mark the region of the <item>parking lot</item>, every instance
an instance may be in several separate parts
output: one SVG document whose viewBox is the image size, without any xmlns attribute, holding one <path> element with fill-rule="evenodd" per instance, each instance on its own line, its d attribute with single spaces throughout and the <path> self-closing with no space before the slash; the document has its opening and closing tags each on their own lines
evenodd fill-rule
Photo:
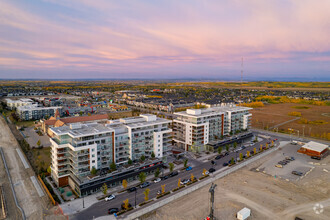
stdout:
<svg viewBox="0 0 330 220">
<path fill-rule="evenodd" d="M 298 145 L 294 145 L 288 142 L 285 146 L 280 149 L 274 156 L 264 163 L 257 168 L 257 170 L 273 176 L 277 178 L 282 178 L 286 180 L 293 181 L 298 181 L 306 175 L 313 170 L 314 166 L 311 162 L 321 162 L 312 159 L 308 156 L 303 154 L 297 153 L 297 150 L 302 146 Z M 281 161 L 286 161 L 286 164 L 282 162 L 282 167 L 275 167 Z M 292 174 L 293 171 L 301 172 L 301 176 Z M 292 157 L 295 159 L 287 160 L 285 158 L 290 158 Z"/>
<path fill-rule="evenodd" d="M 51 144 L 48 136 L 43 134 L 42 136 L 39 136 L 34 129 L 34 127 L 27 127 L 29 128 L 25 128 L 25 130 L 23 132 L 24 136 L 25 134 L 25 139 L 29 144 L 32 147 L 38 147 L 37 143 L 40 139 L 40 142 L 41 146 L 45 147 L 49 147 Z"/>
</svg>

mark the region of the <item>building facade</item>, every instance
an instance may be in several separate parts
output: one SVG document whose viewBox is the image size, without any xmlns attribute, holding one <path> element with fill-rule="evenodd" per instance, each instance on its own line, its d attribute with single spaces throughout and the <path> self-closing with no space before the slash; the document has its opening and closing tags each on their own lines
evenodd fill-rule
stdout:
<svg viewBox="0 0 330 220">
<path fill-rule="evenodd" d="M 48 117 L 54 116 L 57 109 L 61 110 L 60 109 L 63 107 L 40 107 L 36 104 L 32 104 L 34 105 L 29 105 L 21 106 L 17 107 L 16 111 L 18 115 L 21 120 L 38 120 L 43 118 Z"/>
<path fill-rule="evenodd" d="M 96 122 L 83 124 L 79 123 L 71 124 L 68 126 L 54 127 L 50 128 L 53 134 L 53 138 L 51 138 L 51 144 L 52 164 L 51 162 L 52 177 L 58 186 L 70 185 L 79 195 L 91 193 L 88 189 L 83 192 L 82 186 L 87 182 L 93 183 L 103 179 L 102 184 L 96 184 L 100 187 L 92 187 L 92 192 L 98 191 L 104 182 L 109 185 L 117 185 L 122 183 L 116 182 L 111 177 L 115 173 L 108 173 L 110 164 L 114 162 L 118 166 L 125 164 L 131 159 L 133 161 L 138 161 L 142 155 L 145 156 L 146 160 L 151 159 L 153 153 L 155 156 L 154 161 L 160 161 L 171 142 L 171 134 L 172 130 L 169 128 L 171 121 L 164 119 L 158 118 L 154 115 L 145 114 L 140 116 L 110 121 L 106 124 L 100 124 Z M 141 170 L 136 172 L 129 172 L 130 180 L 134 180 Z M 91 171 L 93 167 L 98 170 L 97 175 L 91 175 Z M 145 171 L 151 172 L 159 166 L 154 167 Z M 117 172 L 115 175 L 124 177 Z"/>
<path fill-rule="evenodd" d="M 248 113 L 251 108 L 233 106 L 235 107 L 216 107 L 200 109 L 187 109 L 186 111 L 174 113 L 177 117 L 173 121 L 173 139 L 178 147 L 185 149 L 187 152 L 192 147 L 198 147 L 203 146 L 212 141 L 220 140 L 225 136 L 229 136 L 244 130 L 248 130 L 251 126 L 251 120 L 252 114 Z"/>
</svg>

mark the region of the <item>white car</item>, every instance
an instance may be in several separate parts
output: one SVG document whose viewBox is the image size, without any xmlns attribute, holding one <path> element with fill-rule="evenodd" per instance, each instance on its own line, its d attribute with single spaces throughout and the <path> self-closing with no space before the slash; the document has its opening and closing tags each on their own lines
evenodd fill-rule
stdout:
<svg viewBox="0 0 330 220">
<path fill-rule="evenodd" d="M 208 175 L 209 173 L 209 171 L 205 171 L 205 175 Z M 204 175 L 204 173 L 201 174 Z"/>
<path fill-rule="evenodd" d="M 154 183 L 157 183 L 161 181 L 161 178 L 158 178 L 154 180 Z"/>
<path fill-rule="evenodd" d="M 105 201 L 109 201 L 115 199 L 115 195 L 111 194 L 113 195 L 111 195 L 105 198 Z"/>
</svg>

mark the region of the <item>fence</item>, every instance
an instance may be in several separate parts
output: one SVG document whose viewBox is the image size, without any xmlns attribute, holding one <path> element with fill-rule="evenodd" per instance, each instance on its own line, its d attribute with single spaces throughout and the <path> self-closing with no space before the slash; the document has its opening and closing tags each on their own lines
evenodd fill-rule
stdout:
<svg viewBox="0 0 330 220">
<path fill-rule="evenodd" d="M 45 190 L 51 200 L 54 206 L 56 203 L 53 197 L 49 191 L 47 187 L 44 183 L 40 176 L 38 174 L 38 178 Z"/>
<path fill-rule="evenodd" d="M 279 148 L 279 147 L 280 146 L 269 149 L 265 152 L 256 156 L 254 156 L 246 161 L 234 166 L 229 169 L 218 174 L 208 179 L 202 181 L 193 186 L 186 189 L 169 197 L 162 200 L 142 209 L 136 211 L 132 213 L 125 217 L 125 219 L 131 220 L 139 217 L 150 212 L 163 206 L 181 197 L 190 193 L 211 183 L 216 180 L 221 178 L 231 173 L 236 171 L 249 164 L 254 162 L 262 157 L 263 157 L 273 152 Z"/>
</svg>

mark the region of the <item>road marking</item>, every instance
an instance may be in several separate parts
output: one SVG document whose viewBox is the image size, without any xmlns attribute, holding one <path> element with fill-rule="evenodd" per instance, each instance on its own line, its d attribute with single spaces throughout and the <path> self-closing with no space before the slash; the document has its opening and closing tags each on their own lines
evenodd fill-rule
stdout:
<svg viewBox="0 0 330 220">
<path fill-rule="evenodd" d="M 28 161 L 26 161 L 24 156 L 19 148 L 16 148 L 16 150 L 25 168 L 25 169 L 30 168 L 27 162 Z"/>
<path fill-rule="evenodd" d="M 35 176 L 31 176 L 30 178 L 33 183 L 33 184 L 35 187 L 39 195 L 39 197 L 45 196 L 44 195 L 44 193 L 39 184 Z"/>
</svg>

